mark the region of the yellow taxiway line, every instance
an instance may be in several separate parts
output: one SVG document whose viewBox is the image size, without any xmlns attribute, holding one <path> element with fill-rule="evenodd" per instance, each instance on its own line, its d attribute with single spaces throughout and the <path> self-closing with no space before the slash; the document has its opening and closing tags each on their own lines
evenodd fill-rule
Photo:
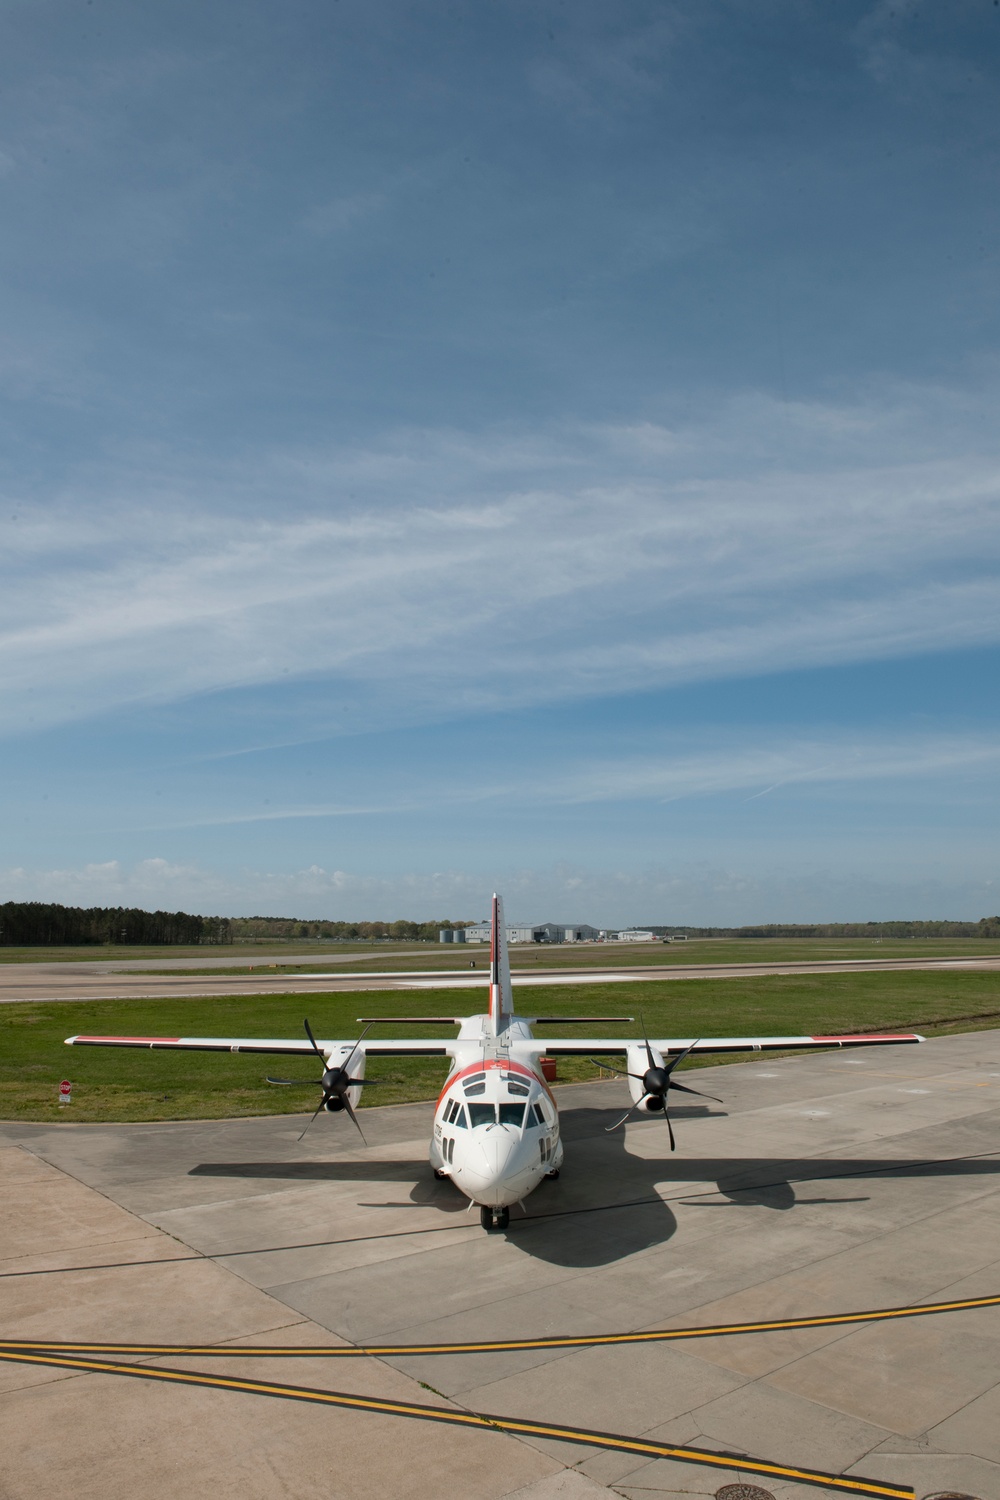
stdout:
<svg viewBox="0 0 1000 1500">
<path fill-rule="evenodd" d="M 85 1341 L 0 1340 L 0 1358 L 8 1351 L 53 1352 L 62 1354 L 123 1355 L 142 1357 L 173 1356 L 275 1357 L 378 1358 L 479 1353 L 651 1343 L 877 1322 L 954 1312 L 1000 1305 L 1000 1294 L 951 1301 L 752 1322 L 702 1325 L 689 1328 L 483 1341 L 422 1344 L 379 1344 L 328 1346 L 254 1345 L 228 1346 L 166 1343 L 120 1343 Z"/>
<path fill-rule="evenodd" d="M 148 1366 L 138 1366 L 106 1360 L 12 1348 L 7 1343 L 0 1348 L 0 1358 L 7 1361 L 225 1390 L 467 1427 L 488 1429 L 512 1434 L 580 1443 L 602 1449 L 626 1452 L 650 1458 L 672 1459 L 723 1470 L 732 1470 L 823 1487 L 847 1495 L 871 1497 L 875 1500 L 916 1500 L 911 1487 L 773 1463 L 691 1447 L 684 1447 L 618 1435 L 519 1419 L 256 1380 Z"/>
</svg>

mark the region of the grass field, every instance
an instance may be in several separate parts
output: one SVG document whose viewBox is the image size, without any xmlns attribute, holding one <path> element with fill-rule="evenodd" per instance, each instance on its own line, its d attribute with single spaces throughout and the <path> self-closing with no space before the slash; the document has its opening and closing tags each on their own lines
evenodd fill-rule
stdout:
<svg viewBox="0 0 1000 1500">
<path fill-rule="evenodd" d="M 0 946 L 0 963 L 13 964 L 25 963 L 132 962 L 146 960 L 189 958 L 193 962 L 208 956 L 232 957 L 234 964 L 253 963 L 255 958 L 272 957 L 286 948 L 289 953 L 321 957 L 333 954 L 367 955 L 371 952 L 384 953 L 413 952 L 415 945 L 410 943 L 335 942 L 303 939 L 292 942 L 274 941 L 226 945 L 207 944 L 203 945 L 145 945 L 15 946 Z M 437 945 L 427 944 L 417 951 L 428 952 L 436 951 Z"/>
<path fill-rule="evenodd" d="M 998 939 L 961 938 L 884 939 L 881 943 L 859 938 L 727 939 L 691 939 L 682 943 L 616 944 L 515 945 L 509 950 L 513 969 L 527 971 L 542 968 L 615 968 L 623 966 L 761 963 L 1000 956 Z M 473 960 L 481 968 L 488 959 L 488 946 L 397 943 L 325 943 L 304 941 L 287 943 L 288 958 L 283 957 L 282 944 L 196 947 L 170 946 L 152 947 L 0 948 L 0 963 L 141 963 L 148 961 L 191 959 L 190 964 L 171 969 L 179 975 L 242 974 L 266 966 L 285 974 L 323 970 L 323 959 L 339 959 L 334 969 L 360 973 L 390 969 L 466 969 Z M 231 960 L 223 966 L 216 965 L 218 958 Z"/>
<path fill-rule="evenodd" d="M 261 996 L 11 1005 L 0 1008 L 0 1119 L 89 1122 L 217 1118 L 299 1112 L 309 1108 L 309 1093 L 270 1087 L 264 1080 L 266 1072 L 294 1078 L 318 1078 L 318 1061 L 300 1058 L 63 1047 L 64 1037 L 77 1033 L 298 1037 L 306 1013 L 319 1037 L 354 1037 L 364 998 L 357 995 Z M 834 1034 L 862 1029 L 916 1029 L 932 1034 L 1000 1026 L 1000 976 L 992 973 L 909 971 L 892 973 L 831 974 L 588 986 L 580 999 L 570 999 L 565 987 L 532 990 L 523 1009 L 557 1015 L 579 1012 L 643 1016 L 651 1035 Z M 366 1091 L 365 1105 L 397 1103 L 435 1097 L 446 1074 L 445 1059 L 372 1060 L 367 1076 L 382 1080 L 382 1087 Z M 378 1011 L 388 1017 L 382 1035 L 392 1035 L 391 1016 L 414 1012 L 414 996 L 389 991 L 378 996 Z M 456 995 L 428 990 L 418 997 L 421 1014 L 454 1014 Z M 560 1059 L 560 1077 L 564 1082 L 594 1077 L 597 1071 L 586 1059 Z M 58 1081 L 64 1077 L 73 1082 L 73 1103 L 61 1109 L 57 1101 Z M 635 1036 L 641 1028 L 636 1024 L 591 1029 L 591 1034 Z"/>
</svg>

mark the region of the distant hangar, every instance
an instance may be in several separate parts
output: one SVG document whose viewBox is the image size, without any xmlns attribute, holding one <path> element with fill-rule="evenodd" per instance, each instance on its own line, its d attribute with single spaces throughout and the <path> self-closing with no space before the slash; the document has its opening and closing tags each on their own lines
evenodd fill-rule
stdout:
<svg viewBox="0 0 1000 1500">
<path fill-rule="evenodd" d="M 519 942 L 597 942 L 598 938 L 618 938 L 618 933 L 610 933 L 603 927 L 589 927 L 584 921 L 572 927 L 565 927 L 559 922 L 538 922 L 537 926 L 532 927 L 514 926 L 507 929 L 507 944 Z M 474 926 L 466 928 L 464 938 L 457 938 L 457 930 L 452 937 L 446 926 L 441 928 L 441 942 L 484 942 L 490 942 L 490 931 L 489 922 L 475 922 Z"/>
</svg>

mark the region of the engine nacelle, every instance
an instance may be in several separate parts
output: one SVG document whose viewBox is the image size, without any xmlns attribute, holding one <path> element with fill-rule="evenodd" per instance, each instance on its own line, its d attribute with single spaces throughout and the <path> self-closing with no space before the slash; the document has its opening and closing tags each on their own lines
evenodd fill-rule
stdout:
<svg viewBox="0 0 1000 1500">
<path fill-rule="evenodd" d="M 627 1047 L 627 1061 L 626 1065 L 629 1075 L 628 1082 L 629 1090 L 633 1104 L 641 1106 L 644 1112 L 656 1113 L 662 1109 L 662 1100 L 648 1094 L 643 1085 L 643 1078 L 650 1066 L 645 1045 L 639 1044 Z M 660 1068 L 664 1066 L 663 1055 L 654 1047 L 650 1047 L 654 1066 Z"/>
<path fill-rule="evenodd" d="M 355 1079 L 363 1079 L 365 1075 L 366 1057 L 363 1050 L 356 1050 L 351 1044 L 334 1049 L 328 1056 L 327 1065 L 329 1069 L 341 1069 L 350 1063 L 349 1076 Z M 362 1087 L 347 1089 L 347 1097 L 351 1105 L 355 1110 L 359 1107 L 362 1093 Z M 342 1098 L 336 1097 L 326 1103 L 327 1112 L 336 1113 L 345 1107 Z"/>
</svg>

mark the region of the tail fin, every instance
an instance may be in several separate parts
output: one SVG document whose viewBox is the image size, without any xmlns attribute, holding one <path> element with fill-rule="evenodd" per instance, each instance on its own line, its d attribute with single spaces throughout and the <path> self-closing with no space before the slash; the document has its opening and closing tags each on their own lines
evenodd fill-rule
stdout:
<svg viewBox="0 0 1000 1500">
<path fill-rule="evenodd" d="M 498 1035 L 506 1028 L 513 1013 L 512 990 L 502 898 L 494 892 L 492 907 L 490 994 L 490 1017 L 494 1033 Z"/>
</svg>

